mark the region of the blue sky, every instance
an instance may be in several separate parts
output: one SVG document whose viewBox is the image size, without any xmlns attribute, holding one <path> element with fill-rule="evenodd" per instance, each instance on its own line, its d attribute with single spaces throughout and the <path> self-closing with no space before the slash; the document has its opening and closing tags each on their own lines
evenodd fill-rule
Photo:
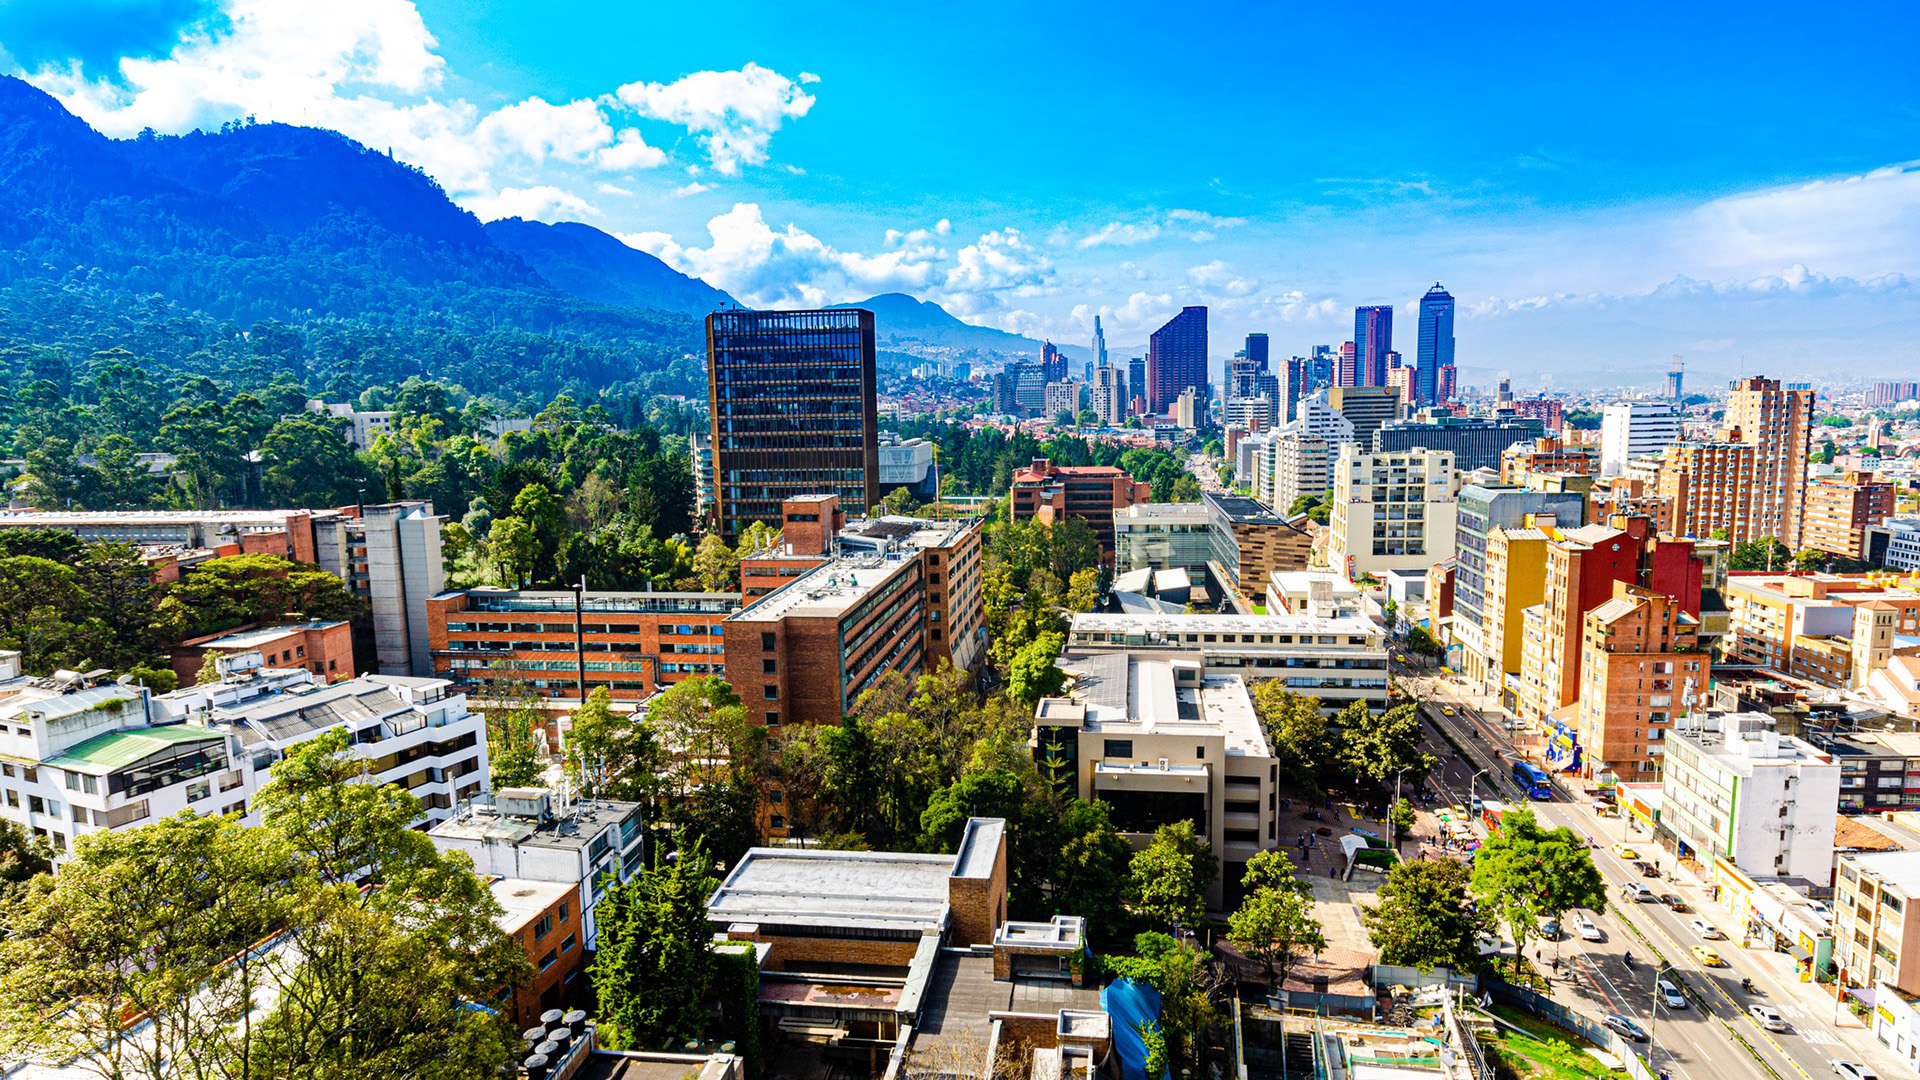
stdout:
<svg viewBox="0 0 1920 1080">
<path fill-rule="evenodd" d="M 758 304 L 837 302 L 895 289 L 929 297 L 974 322 L 1080 342 L 1100 312 L 1116 345 L 1132 345 L 1183 303 L 1209 303 L 1217 353 L 1253 329 L 1290 352 L 1346 338 L 1356 303 L 1412 304 L 1434 279 L 1460 297 L 1459 356 L 1471 379 L 1511 371 L 1526 385 L 1644 380 L 1680 352 L 1700 371 L 1858 372 L 1860 359 L 1913 368 L 1920 334 L 1920 16 L 1896 4 L 1463 8 L 1420 6 L 1046 4 L 549 4 L 485 0 L 13 1 L 0 7 L 0 58 L 110 134 L 211 125 L 239 115 L 328 125 L 422 165 L 478 215 L 586 220 Z"/>
</svg>

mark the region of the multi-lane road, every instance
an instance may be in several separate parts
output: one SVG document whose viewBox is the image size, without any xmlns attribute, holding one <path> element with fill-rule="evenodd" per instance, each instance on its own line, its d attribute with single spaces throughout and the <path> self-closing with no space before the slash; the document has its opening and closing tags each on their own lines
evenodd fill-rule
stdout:
<svg viewBox="0 0 1920 1080">
<path fill-rule="evenodd" d="M 1705 940 L 1688 925 L 1694 918 L 1733 932 L 1703 889 L 1681 874 L 1648 880 L 1612 849 L 1623 841 L 1649 860 L 1662 855 L 1645 836 L 1628 836 L 1623 822 L 1600 817 L 1583 801 L 1569 801 L 1564 790 L 1553 801 L 1529 803 L 1546 826 L 1567 826 L 1592 844 L 1594 860 L 1609 884 L 1608 908 L 1592 917 L 1606 940 L 1591 943 L 1570 932 L 1557 941 L 1528 945 L 1536 967 L 1551 976 L 1553 997 L 1597 1019 L 1617 1012 L 1654 1031 L 1654 1061 L 1678 1080 L 1712 1080 L 1730 1075 L 1774 1076 L 1786 1080 L 1832 1077 L 1835 1058 L 1866 1060 L 1884 1078 L 1908 1075 L 1907 1067 L 1857 1032 L 1845 1043 L 1832 1026 L 1833 1014 L 1818 1015 L 1787 989 L 1774 969 L 1730 940 Z M 1470 703 L 1447 678 L 1404 669 L 1396 662 L 1395 673 L 1423 704 L 1426 748 L 1441 762 L 1434 779 L 1447 799 L 1465 805 L 1471 784 L 1482 797 L 1524 803 L 1509 775 L 1515 751 L 1501 713 L 1490 717 Z M 1620 886 L 1641 881 L 1658 893 L 1678 895 L 1691 910 L 1681 914 L 1663 904 L 1628 902 Z M 1682 1010 L 1655 1003 L 1656 974 L 1682 986 L 1689 1003 Z M 1787 1032 L 1768 1032 L 1747 1011 L 1754 1004 L 1771 1005 L 1787 1020 Z M 1724 965 L 1708 967 L 1690 951 L 1698 945 L 1717 953 Z M 1754 993 L 1741 990 L 1742 978 L 1753 980 Z"/>
</svg>

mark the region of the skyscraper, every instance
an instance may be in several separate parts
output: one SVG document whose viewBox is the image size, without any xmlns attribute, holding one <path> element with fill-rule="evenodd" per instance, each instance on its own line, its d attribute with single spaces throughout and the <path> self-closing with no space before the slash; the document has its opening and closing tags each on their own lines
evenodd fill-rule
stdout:
<svg viewBox="0 0 1920 1080">
<path fill-rule="evenodd" d="M 1266 373 L 1269 369 L 1269 339 L 1266 333 L 1249 333 L 1246 339 L 1246 358 L 1257 372 Z"/>
<path fill-rule="evenodd" d="M 1358 367 L 1356 345 L 1353 341 L 1348 341 L 1341 344 L 1333 364 L 1333 375 L 1330 385 L 1336 387 L 1348 387 L 1361 385 L 1360 381 L 1362 374 Z"/>
<path fill-rule="evenodd" d="M 730 540 L 753 521 L 781 524 L 783 500 L 794 495 L 836 494 L 849 506 L 871 507 L 880 501 L 876 403 L 876 362 L 873 312 L 860 309 L 778 311 L 727 310 L 708 315 L 707 326 L 715 505 L 719 532 Z"/>
<path fill-rule="evenodd" d="M 1455 359 L 1454 316 L 1456 300 L 1437 282 L 1420 300 L 1417 354 L 1417 399 L 1420 404 L 1435 404 L 1440 401 L 1443 380 L 1439 369 L 1454 367 Z"/>
<path fill-rule="evenodd" d="M 1043 342 L 1042 371 L 1043 381 L 1049 383 L 1063 381 L 1067 379 L 1067 363 L 1065 355 L 1050 341 Z"/>
<path fill-rule="evenodd" d="M 1126 383 L 1126 389 L 1128 396 L 1128 410 L 1130 414 L 1147 411 L 1146 401 L 1148 394 L 1146 373 L 1147 369 L 1145 357 L 1133 357 L 1128 360 Z M 1133 407 L 1137 402 L 1138 410 Z"/>
<path fill-rule="evenodd" d="M 1355 310 L 1355 382 L 1349 385 L 1372 386 L 1385 386 L 1388 366 L 1388 354 L 1392 352 L 1392 322 L 1393 308 L 1389 305 L 1358 306 Z"/>
<path fill-rule="evenodd" d="M 1208 309 L 1204 306 L 1188 306 L 1151 335 L 1146 363 L 1146 392 L 1148 413 L 1164 415 L 1183 391 L 1190 388 L 1197 389 L 1196 397 L 1204 395 L 1208 382 L 1207 352 L 1208 348 L 1207 323 Z"/>
<path fill-rule="evenodd" d="M 1108 354 L 1102 326 L 1100 316 L 1095 315 L 1094 320 L 1093 354 L 1092 361 L 1095 368 L 1106 367 L 1108 363 Z"/>
</svg>

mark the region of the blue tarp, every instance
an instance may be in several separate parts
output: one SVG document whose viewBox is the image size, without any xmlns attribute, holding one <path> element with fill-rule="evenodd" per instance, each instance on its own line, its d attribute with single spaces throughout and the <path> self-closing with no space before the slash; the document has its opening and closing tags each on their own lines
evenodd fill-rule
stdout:
<svg viewBox="0 0 1920 1080">
<path fill-rule="evenodd" d="M 1151 986 L 1126 977 L 1110 984 L 1100 992 L 1101 1007 L 1111 1018 L 1113 1029 L 1113 1047 L 1121 1062 L 1123 1080 L 1148 1080 L 1145 1070 L 1146 1051 L 1141 1031 L 1150 1022 L 1157 1023 L 1160 1013 L 1160 994 Z"/>
</svg>

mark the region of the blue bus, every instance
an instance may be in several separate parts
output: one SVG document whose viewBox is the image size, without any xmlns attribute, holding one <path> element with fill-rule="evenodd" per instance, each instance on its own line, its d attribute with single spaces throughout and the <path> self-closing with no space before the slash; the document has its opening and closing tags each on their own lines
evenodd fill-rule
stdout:
<svg viewBox="0 0 1920 1080">
<path fill-rule="evenodd" d="M 1512 769 L 1512 778 L 1523 794 L 1533 800 L 1551 800 L 1553 796 L 1550 780 L 1545 772 L 1533 764 L 1526 762 L 1516 762 Z"/>
</svg>

